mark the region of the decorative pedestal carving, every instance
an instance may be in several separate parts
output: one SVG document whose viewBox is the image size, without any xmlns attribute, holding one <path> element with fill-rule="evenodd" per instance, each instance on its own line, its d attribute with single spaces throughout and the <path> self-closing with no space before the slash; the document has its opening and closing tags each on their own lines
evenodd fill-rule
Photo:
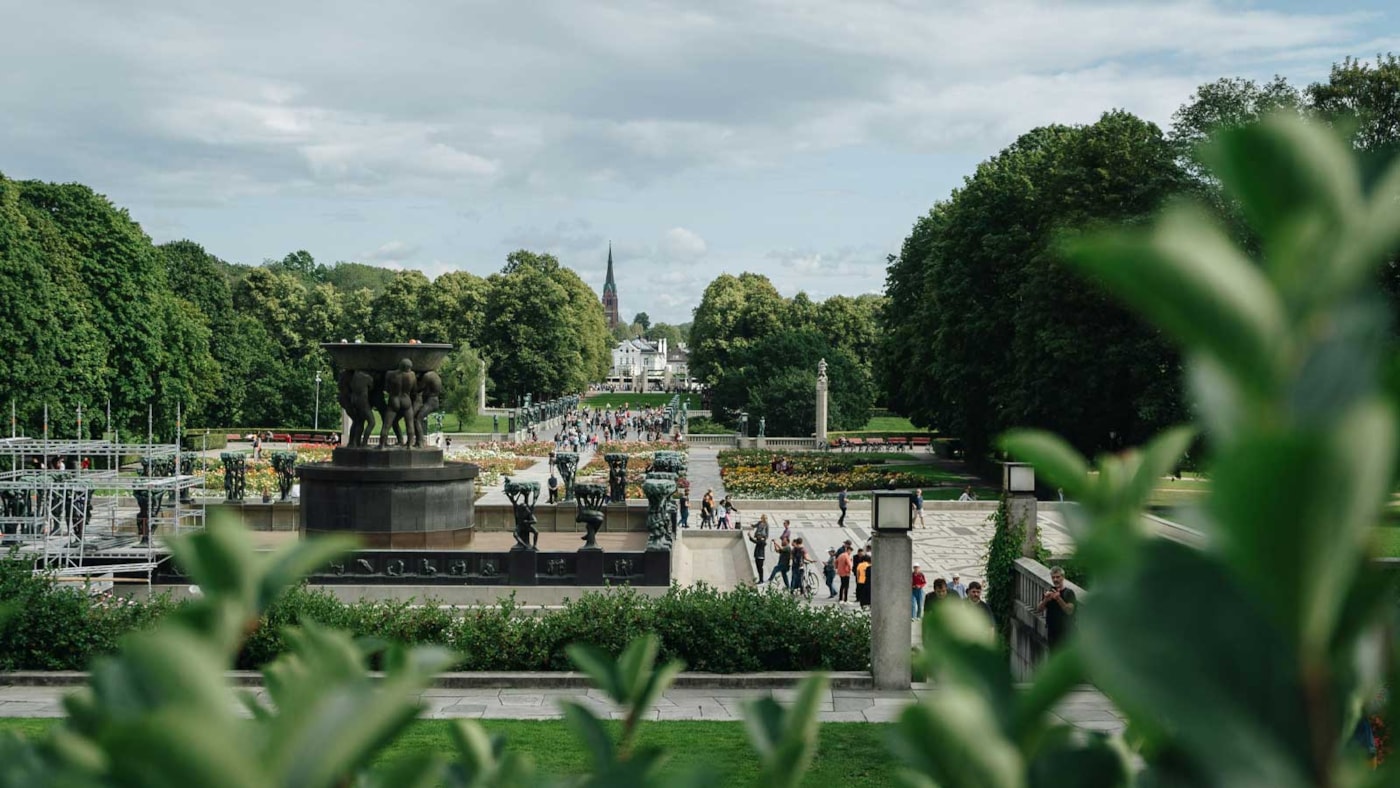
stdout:
<svg viewBox="0 0 1400 788">
<path fill-rule="evenodd" d="M 586 548 L 579 551 L 577 557 L 577 565 L 576 584 L 582 586 L 601 586 L 604 582 L 604 566 L 605 556 L 604 551 L 598 548 Z"/>
</svg>

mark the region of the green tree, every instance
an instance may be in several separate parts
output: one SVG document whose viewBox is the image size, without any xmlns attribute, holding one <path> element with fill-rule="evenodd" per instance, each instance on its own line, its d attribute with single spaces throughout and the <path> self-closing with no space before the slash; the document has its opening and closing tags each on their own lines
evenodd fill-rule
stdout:
<svg viewBox="0 0 1400 788">
<path fill-rule="evenodd" d="M 693 378 L 715 386 L 752 343 L 782 327 L 790 306 L 766 276 L 745 272 L 737 277 L 727 274 L 720 275 L 708 285 L 695 312 L 690 334 L 691 346 L 690 370 Z"/>
<path fill-rule="evenodd" d="M 815 430 L 816 362 L 824 357 L 828 362 L 829 390 L 829 426 L 835 430 L 859 428 L 868 420 L 873 391 L 868 371 L 848 350 L 833 345 L 818 331 L 812 329 L 772 332 L 746 347 L 741 362 L 726 374 L 712 392 L 713 406 L 730 422 L 740 410 L 750 413 L 752 429 L 760 416 L 766 419 L 768 436 L 811 436 Z"/>
<path fill-rule="evenodd" d="M 415 270 L 399 271 L 387 288 L 374 300 L 371 325 L 367 327 L 366 338 L 377 342 L 407 342 L 414 339 L 424 342 L 440 342 L 445 340 L 442 326 L 429 319 L 426 307 L 430 304 L 432 287 L 431 283 L 423 273 Z"/>
<path fill-rule="evenodd" d="M 676 348 L 685 341 L 684 334 L 675 326 L 664 322 L 651 325 L 645 334 L 648 339 L 655 340 L 666 339 L 669 348 Z"/>
<path fill-rule="evenodd" d="M 428 321 L 433 325 L 432 333 L 443 341 L 459 346 L 479 346 L 484 322 L 488 286 L 485 279 L 465 271 L 453 271 L 442 274 L 432 282 L 428 303 L 426 309 Z"/>
<path fill-rule="evenodd" d="M 642 332 L 645 334 L 650 328 L 651 322 L 649 315 L 645 312 L 638 312 L 632 322 L 632 323 L 640 327 Z"/>
<path fill-rule="evenodd" d="M 169 313 L 163 298 L 169 293 L 164 261 L 148 237 L 124 210 L 118 209 L 104 197 L 79 184 L 50 184 L 31 181 L 21 184 L 20 199 L 28 218 L 43 214 L 52 224 L 74 262 L 90 305 L 88 316 L 101 334 L 108 351 L 108 363 L 96 390 L 110 392 L 113 416 L 127 433 L 136 428 L 144 435 L 148 405 L 159 404 L 155 414 L 157 428 L 164 437 L 172 434 L 176 414 L 171 401 L 157 402 Z M 186 407 L 197 408 L 203 403 L 187 402 Z"/>
<path fill-rule="evenodd" d="M 982 457 L 993 435 L 1015 425 L 1045 426 L 1062 433 L 1083 451 L 1093 451 L 1146 436 L 1180 417 L 1179 361 L 1154 332 L 1094 290 L 1082 287 L 1059 264 L 1053 246 L 1062 233 L 1108 221 L 1132 221 L 1150 214 L 1162 201 L 1184 189 L 1185 177 L 1175 159 L 1175 150 L 1154 126 L 1127 113 L 1113 111 L 1091 126 L 1034 129 L 982 166 L 954 195 L 921 220 L 888 270 L 889 306 L 882 314 L 887 337 L 878 376 L 891 388 L 891 401 L 916 422 L 964 439 L 970 457 Z"/>
<path fill-rule="evenodd" d="M 1199 155 L 1203 143 L 1221 129 L 1238 127 L 1255 122 L 1272 113 L 1282 111 L 1298 111 L 1302 105 L 1302 96 L 1282 76 L 1277 76 L 1262 85 L 1253 80 L 1240 78 L 1224 78 L 1200 86 L 1188 101 L 1173 114 L 1170 138 L 1177 151 L 1181 166 L 1195 179 L 1203 182 L 1208 180 L 1207 169 Z"/>
<path fill-rule="evenodd" d="M 354 262 L 338 262 L 326 270 L 324 280 L 342 292 L 351 292 L 367 288 L 373 295 L 379 295 L 393 280 L 395 272 L 390 269 Z"/>
<path fill-rule="evenodd" d="M 109 365 L 104 338 L 90 317 L 91 302 L 78 270 L 79 263 L 51 221 L 43 213 L 26 210 L 20 199 L 22 184 L 0 176 L 0 315 L 0 342 L 8 351 L 0 354 L 0 397 L 6 411 L 13 402 L 25 424 L 36 427 L 46 400 L 65 414 L 86 403 L 89 409 L 105 404 Z"/>
<path fill-rule="evenodd" d="M 468 424 L 477 414 L 479 389 L 485 370 L 484 360 L 471 346 L 462 345 L 457 347 L 445 361 L 439 371 L 443 381 L 444 389 L 442 400 L 444 411 L 457 415 L 462 424 Z"/>
<path fill-rule="evenodd" d="M 527 392 L 541 398 L 582 391 L 588 383 L 602 379 L 610 365 L 610 341 L 602 308 L 596 293 L 572 271 L 561 266 L 553 256 L 520 250 L 510 255 L 502 271 L 489 277 L 482 345 L 498 393 L 508 402 L 519 402 Z"/>
</svg>

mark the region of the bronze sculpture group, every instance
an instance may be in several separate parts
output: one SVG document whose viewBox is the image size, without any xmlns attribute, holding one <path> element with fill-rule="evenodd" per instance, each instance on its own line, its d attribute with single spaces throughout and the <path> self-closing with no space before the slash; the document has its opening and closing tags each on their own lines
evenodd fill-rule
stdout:
<svg viewBox="0 0 1400 788">
<path fill-rule="evenodd" d="M 422 448 L 428 430 L 427 418 L 439 409 L 443 386 L 442 379 L 436 371 L 415 373 L 410 359 L 402 359 L 396 368 L 380 373 L 349 369 L 342 371 L 338 379 L 339 402 L 351 420 L 350 433 L 346 445 L 350 447 L 366 447 L 369 443 L 373 417 L 377 411 L 382 419 L 378 447 L 388 446 L 388 434 L 392 428 L 398 446 L 406 448 Z"/>
</svg>

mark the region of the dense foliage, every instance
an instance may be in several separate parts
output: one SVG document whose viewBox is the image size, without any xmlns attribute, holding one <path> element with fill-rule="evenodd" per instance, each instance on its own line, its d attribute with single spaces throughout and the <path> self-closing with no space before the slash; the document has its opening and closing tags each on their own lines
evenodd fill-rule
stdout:
<svg viewBox="0 0 1400 788">
<path fill-rule="evenodd" d="M 773 594 L 747 587 L 724 593 L 707 587 L 675 588 L 657 599 L 626 588 L 584 593 L 555 612 L 524 611 L 510 601 L 464 612 L 437 606 L 432 600 L 339 602 L 330 592 L 299 585 L 277 600 L 267 611 L 237 657 L 237 668 L 261 669 L 288 649 L 286 628 L 311 621 L 362 636 L 412 645 L 440 644 L 460 655 L 454 670 L 539 671 L 570 669 L 565 647 L 572 643 L 587 643 L 615 656 L 630 641 L 646 632 L 656 633 L 664 657 L 682 659 L 695 670 L 727 673 L 772 670 L 868 670 L 869 619 L 846 609 L 808 606 L 785 594 Z M 16 604 L 17 615 L 0 627 L 0 670 L 85 670 L 97 656 L 114 653 L 122 635 L 149 627 L 178 607 L 163 596 L 149 602 L 90 596 L 82 588 L 31 575 L 28 562 L 0 559 L 0 598 Z"/>
<path fill-rule="evenodd" d="M 468 350 L 453 366 L 450 412 L 470 415 L 477 394 L 478 357 L 487 360 L 491 395 L 509 402 L 526 391 L 542 398 L 578 390 L 607 373 L 609 338 L 598 298 L 580 278 L 549 255 L 514 252 L 502 272 L 484 279 L 464 271 L 448 272 L 431 281 L 419 271 L 389 271 L 355 263 L 319 264 L 304 250 L 258 266 L 234 265 L 218 259 L 190 240 L 154 245 L 127 213 L 86 187 L 0 178 L 0 313 L 6 314 L 0 341 L 13 351 L 0 358 L 0 401 L 16 403 L 20 421 L 31 433 L 40 431 L 44 402 L 49 404 L 51 425 L 58 434 L 73 435 L 81 405 L 88 435 L 119 428 L 123 435 L 144 434 L 150 405 L 158 435 L 173 436 L 178 405 L 183 407 L 185 427 L 311 425 L 319 394 L 320 424 L 335 424 L 339 410 L 334 373 L 320 343 L 337 340 L 450 342 Z M 488 331 L 488 314 L 506 323 Z M 109 399 L 113 425 L 104 423 Z"/>
<path fill-rule="evenodd" d="M 706 288 L 691 328 L 690 374 L 711 387 L 711 406 L 718 420 L 734 425 L 740 412 L 749 412 L 749 435 L 756 434 L 759 417 L 765 418 L 768 436 L 809 436 L 815 432 L 815 393 L 818 360 L 828 361 L 828 428 L 835 430 L 856 428 L 866 423 L 875 397 L 870 365 L 876 343 L 876 316 L 883 300 L 875 296 L 836 296 L 815 304 L 803 292 L 785 300 L 766 277 L 748 272 L 737 276 L 721 275 Z"/>
<path fill-rule="evenodd" d="M 963 186 L 918 220 L 888 267 L 877 380 L 891 407 L 923 425 L 963 439 L 968 457 L 980 462 L 995 435 L 1012 426 L 1035 426 L 1055 431 L 1084 453 L 1135 444 L 1184 417 L 1186 402 L 1179 359 L 1157 332 L 1110 301 L 1100 289 L 1075 277 L 1059 260 L 1057 243 L 1104 224 L 1140 221 L 1169 200 L 1185 196 L 1199 200 L 1226 221 L 1230 234 L 1256 257 L 1263 252 L 1239 205 L 1207 171 L 1197 149 L 1218 130 L 1236 128 L 1274 112 L 1311 115 L 1349 131 L 1351 143 L 1361 152 L 1362 179 L 1375 179 L 1400 146 L 1400 59 L 1389 55 L 1370 63 L 1348 60 L 1334 66 L 1328 80 L 1299 91 L 1280 77 L 1262 85 L 1242 78 L 1205 83 L 1176 114 L 1169 134 L 1125 112 L 1111 112 L 1088 126 L 1052 126 L 1029 131 L 967 178 Z M 1393 304 L 1400 303 L 1400 268 L 1392 258 L 1378 278 Z"/>
</svg>

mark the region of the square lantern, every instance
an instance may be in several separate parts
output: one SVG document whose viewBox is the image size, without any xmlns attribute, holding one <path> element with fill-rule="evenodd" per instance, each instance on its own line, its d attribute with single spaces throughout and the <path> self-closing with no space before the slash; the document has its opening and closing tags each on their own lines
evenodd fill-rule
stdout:
<svg viewBox="0 0 1400 788">
<path fill-rule="evenodd" d="M 883 532 L 907 532 L 912 529 L 913 515 L 913 494 L 905 492 L 895 492 L 875 491 L 872 498 L 872 517 L 874 529 Z"/>
<path fill-rule="evenodd" d="M 1005 491 L 1011 493 L 1022 493 L 1031 494 L 1035 492 L 1035 475 L 1033 466 L 1027 463 L 1017 463 L 1009 462 L 1003 464 L 1003 486 Z"/>
</svg>

